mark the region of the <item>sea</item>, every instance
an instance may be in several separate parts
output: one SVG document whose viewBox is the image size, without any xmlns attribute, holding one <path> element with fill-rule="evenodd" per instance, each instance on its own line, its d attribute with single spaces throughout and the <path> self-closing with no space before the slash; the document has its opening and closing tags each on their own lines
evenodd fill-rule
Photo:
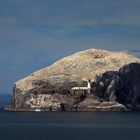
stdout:
<svg viewBox="0 0 140 140">
<path fill-rule="evenodd" d="M 0 94 L 0 140 L 140 140 L 140 112 L 12 112 L 4 111 L 3 108 L 5 105 L 9 104 L 10 100 L 10 94 Z"/>
</svg>

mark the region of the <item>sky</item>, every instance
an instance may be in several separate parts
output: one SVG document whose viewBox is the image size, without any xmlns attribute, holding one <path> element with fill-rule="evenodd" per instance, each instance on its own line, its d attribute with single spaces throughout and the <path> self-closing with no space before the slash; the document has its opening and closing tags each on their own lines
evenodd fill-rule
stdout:
<svg viewBox="0 0 140 140">
<path fill-rule="evenodd" d="M 41 68 L 46 67 L 50 65 L 59 59 L 78 51 L 83 50 L 90 48 L 104 49 L 109 50 L 122 51 L 126 51 L 134 53 L 140 57 L 140 0 L 0 0 L 0 93 L 12 93 L 12 90 L 14 82 L 29 75 L 33 72 Z"/>
</svg>

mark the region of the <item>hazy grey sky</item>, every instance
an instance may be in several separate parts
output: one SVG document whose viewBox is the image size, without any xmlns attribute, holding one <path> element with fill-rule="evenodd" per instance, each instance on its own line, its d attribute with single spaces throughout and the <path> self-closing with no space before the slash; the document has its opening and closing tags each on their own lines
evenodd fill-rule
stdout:
<svg viewBox="0 0 140 140">
<path fill-rule="evenodd" d="M 24 77 L 37 70 L 41 68 L 49 65 L 58 59 L 77 51 L 90 48 L 99 48 L 111 50 L 139 50 L 140 38 L 140 0 L 0 0 L 0 78 L 0 93 L 4 93 L 11 92 L 14 81 Z"/>
</svg>

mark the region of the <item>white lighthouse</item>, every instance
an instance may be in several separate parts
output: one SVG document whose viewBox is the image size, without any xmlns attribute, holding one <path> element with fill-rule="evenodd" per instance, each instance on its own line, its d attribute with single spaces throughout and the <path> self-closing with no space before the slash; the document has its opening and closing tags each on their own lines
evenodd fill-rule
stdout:
<svg viewBox="0 0 140 140">
<path fill-rule="evenodd" d="M 91 83 L 90 78 L 88 81 L 87 88 L 90 89 L 91 89 Z"/>
</svg>

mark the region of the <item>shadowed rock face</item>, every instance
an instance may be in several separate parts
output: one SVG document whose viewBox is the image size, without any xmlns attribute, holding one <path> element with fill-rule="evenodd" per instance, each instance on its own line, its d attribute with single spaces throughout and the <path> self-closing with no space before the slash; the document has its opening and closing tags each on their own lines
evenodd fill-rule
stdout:
<svg viewBox="0 0 140 140">
<path fill-rule="evenodd" d="M 135 109 L 139 109 L 140 91 L 140 79 L 139 81 L 140 73 L 140 60 L 133 56 L 123 52 L 113 52 L 102 50 L 92 49 L 82 51 L 70 56 L 64 58 L 55 63 L 51 66 L 40 70 L 34 73 L 27 77 L 16 82 L 14 87 L 13 94 L 13 108 L 20 109 L 33 109 L 40 108 L 45 111 L 80 111 L 111 110 L 125 110 L 128 108 Z M 71 88 L 76 87 L 87 86 L 87 80 L 90 79 L 92 84 L 90 93 L 86 90 L 72 91 Z"/>
<path fill-rule="evenodd" d="M 116 88 L 116 93 L 117 101 L 129 107 L 132 107 L 134 109 L 140 109 L 140 64 L 136 63 L 132 63 L 128 65 L 127 65 L 120 69 L 119 73 L 120 79 L 118 81 Z"/>
<path fill-rule="evenodd" d="M 99 76 L 96 77 L 96 82 L 95 80 L 92 84 L 94 94 L 95 94 L 100 98 L 101 98 L 106 101 L 112 101 L 112 102 L 116 101 L 117 97 L 116 99 L 116 90 L 118 81 L 120 77 L 119 78 L 118 72 L 114 71 L 108 71 L 104 73 Z"/>
<path fill-rule="evenodd" d="M 122 67 L 118 72 L 111 71 L 103 73 L 101 76 L 97 77 L 97 81 L 94 81 L 96 82 L 92 84 L 95 94 L 100 98 L 101 98 L 106 101 L 111 101 L 115 102 L 116 101 L 124 105 L 129 108 L 134 109 L 140 109 L 140 64 L 138 63 L 132 63 Z"/>
</svg>

